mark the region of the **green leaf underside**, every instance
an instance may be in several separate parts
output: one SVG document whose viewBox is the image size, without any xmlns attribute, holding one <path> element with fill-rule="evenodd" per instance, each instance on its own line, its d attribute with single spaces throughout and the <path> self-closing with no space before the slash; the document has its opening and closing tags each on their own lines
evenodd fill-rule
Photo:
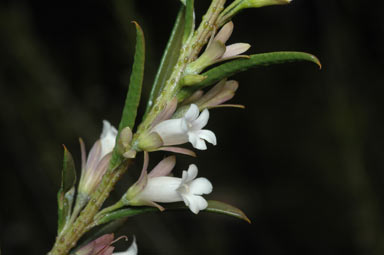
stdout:
<svg viewBox="0 0 384 255">
<path fill-rule="evenodd" d="M 161 60 L 160 65 L 153 84 L 148 101 L 146 108 L 146 114 L 153 104 L 155 99 L 157 98 L 160 92 L 163 88 L 167 80 L 172 72 L 173 68 L 177 62 L 179 55 L 183 37 L 184 32 L 185 16 L 185 8 L 186 7 L 182 6 L 179 11 L 169 40 L 167 44 L 163 55 Z"/>
<path fill-rule="evenodd" d="M 185 25 L 183 36 L 183 42 L 187 42 L 186 41 L 190 36 L 193 32 L 195 24 L 194 23 L 194 0 L 187 0 L 186 3 Z"/>
<path fill-rule="evenodd" d="M 74 186 L 76 182 L 76 173 L 74 161 L 72 155 L 64 145 L 64 153 L 62 173 L 62 178 L 60 190 L 59 190 L 57 195 L 58 203 L 58 234 L 64 226 L 66 222 L 69 218 L 71 213 L 71 209 L 75 190 Z"/>
<path fill-rule="evenodd" d="M 312 62 L 316 64 L 321 68 L 321 64 L 317 57 L 311 54 L 306 53 L 302 52 L 295 52 L 275 52 L 250 55 L 249 58 L 236 60 L 225 63 L 211 69 L 206 72 L 201 74 L 208 77 L 203 81 L 193 87 L 183 89 L 182 93 L 182 97 L 185 98 L 196 90 L 209 86 L 218 82 L 223 79 L 248 69 L 263 66 L 268 66 L 274 64 L 278 64 L 290 62 L 307 61 Z"/>
<path fill-rule="evenodd" d="M 128 208 L 122 209 L 109 213 L 102 218 L 97 222 L 98 225 L 107 223 L 116 220 L 123 218 L 139 215 L 146 213 L 153 212 L 160 212 L 158 208 L 152 207 L 130 207 Z M 250 221 L 246 215 L 239 209 L 228 204 L 219 201 L 210 200 L 208 203 L 208 207 L 203 211 L 217 213 L 232 216 L 246 221 L 250 224 Z M 174 204 L 169 204 L 165 206 L 165 211 L 172 210 L 190 210 L 182 203 L 172 203 Z"/>
<path fill-rule="evenodd" d="M 136 22 L 132 22 L 135 24 L 137 33 L 136 40 L 136 46 L 135 50 L 134 61 L 130 78 L 130 81 L 121 120 L 119 126 L 119 131 L 128 126 L 132 130 L 134 125 L 140 100 L 143 80 L 144 74 L 145 52 L 145 41 L 143 32 L 140 26 Z"/>
<path fill-rule="evenodd" d="M 130 78 L 129 86 L 121 119 L 119 126 L 119 133 L 124 128 L 128 126 L 132 131 L 134 126 L 138 108 L 140 101 L 144 74 L 145 54 L 145 41 L 144 34 L 140 26 L 136 22 L 132 22 L 135 24 L 137 36 L 136 37 L 136 45 L 135 50 L 134 61 Z M 117 150 L 115 146 L 110 163 L 109 169 L 113 169 L 122 163 L 123 158 Z M 118 134 L 117 140 L 119 136 Z"/>
</svg>

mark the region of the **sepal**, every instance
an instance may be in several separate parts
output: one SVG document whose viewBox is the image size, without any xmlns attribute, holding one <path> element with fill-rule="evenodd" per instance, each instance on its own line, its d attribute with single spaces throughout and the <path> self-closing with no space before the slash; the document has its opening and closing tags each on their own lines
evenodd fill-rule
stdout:
<svg viewBox="0 0 384 255">
<path fill-rule="evenodd" d="M 59 190 L 57 195 L 58 203 L 58 233 L 60 233 L 64 226 L 66 222 L 70 219 L 72 206 L 74 200 L 75 188 L 74 186 L 76 182 L 76 173 L 74 161 L 72 155 L 64 145 L 64 153 L 62 173 L 62 178 L 60 190 Z"/>
</svg>

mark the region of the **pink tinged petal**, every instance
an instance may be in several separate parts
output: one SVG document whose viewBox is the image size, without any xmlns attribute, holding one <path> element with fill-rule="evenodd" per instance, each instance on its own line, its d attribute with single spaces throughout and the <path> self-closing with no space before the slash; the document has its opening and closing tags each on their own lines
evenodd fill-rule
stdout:
<svg viewBox="0 0 384 255">
<path fill-rule="evenodd" d="M 158 163 L 148 175 L 148 178 L 150 178 L 162 176 L 166 176 L 170 174 L 176 163 L 176 157 L 174 156 L 169 156 Z"/>
<path fill-rule="evenodd" d="M 148 152 L 144 152 L 144 158 L 143 167 L 140 176 L 138 180 L 134 185 L 138 187 L 138 188 L 137 192 L 141 192 L 146 186 L 148 181 L 148 176 L 147 171 L 149 160 L 149 156 Z"/>
<path fill-rule="evenodd" d="M 195 103 L 201 105 L 209 101 L 215 97 L 223 90 L 226 83 L 226 79 L 223 79 L 214 86 Z"/>
<path fill-rule="evenodd" d="M 207 178 L 201 177 L 192 181 L 189 186 L 190 192 L 192 194 L 197 195 L 208 194 L 212 192 L 213 188 L 212 184 Z"/>
<path fill-rule="evenodd" d="M 101 156 L 99 157 L 102 157 L 111 152 L 113 149 L 115 145 L 117 133 L 118 133 L 115 127 L 112 126 L 108 121 L 104 120 L 103 123 L 103 129 L 102 133 L 100 137 L 101 145 Z"/>
<path fill-rule="evenodd" d="M 223 59 L 228 58 L 230 58 L 234 56 L 240 55 L 240 54 L 245 52 L 251 47 L 250 44 L 246 43 L 236 43 L 228 46 L 226 46 L 226 50 L 222 57 Z"/>
<path fill-rule="evenodd" d="M 198 117 L 200 112 L 199 109 L 196 104 L 191 104 L 188 110 L 184 116 L 183 118 L 189 122 L 191 122 L 195 121 Z"/>
<path fill-rule="evenodd" d="M 183 106 L 186 105 L 193 103 L 200 99 L 203 95 L 204 94 L 203 90 L 198 90 L 196 91 L 189 97 L 185 99 L 182 103 Z"/>
<path fill-rule="evenodd" d="M 88 172 L 88 169 L 95 169 L 101 158 L 101 153 L 102 147 L 101 149 L 101 144 L 100 140 L 97 140 L 90 150 L 86 164 L 86 168 Z"/>
<path fill-rule="evenodd" d="M 193 151 L 185 148 L 177 147 L 161 147 L 156 150 L 161 151 L 168 151 L 177 153 L 187 155 L 194 157 L 196 157 L 196 153 Z"/>
<path fill-rule="evenodd" d="M 219 41 L 225 44 L 230 37 L 233 31 L 234 26 L 233 22 L 229 21 L 231 22 L 226 23 L 222 28 L 217 34 L 214 39 L 215 41 Z"/>
<path fill-rule="evenodd" d="M 85 169 L 82 171 L 85 171 L 86 163 L 86 154 L 85 145 L 82 139 L 80 137 L 79 140 L 81 152 L 81 161 L 82 169 Z"/>
<path fill-rule="evenodd" d="M 225 54 L 226 48 L 225 44 L 220 41 L 213 41 L 209 48 L 207 48 L 205 52 L 202 54 L 201 58 L 203 61 L 203 69 L 208 66 L 214 63 L 215 63 L 215 61 L 221 58 Z"/>
<path fill-rule="evenodd" d="M 94 254 L 96 255 L 112 255 L 115 248 L 116 247 L 111 246 L 104 249 L 104 250 L 99 253 Z"/>
<path fill-rule="evenodd" d="M 103 251 L 108 249 L 106 248 L 112 243 L 114 236 L 114 234 L 106 234 L 98 238 L 77 250 L 75 254 L 78 255 L 94 255 L 99 254 Z"/>
<path fill-rule="evenodd" d="M 197 136 L 201 139 L 203 139 L 212 144 L 215 145 L 217 144 L 217 140 L 215 135 L 212 131 L 208 130 L 199 130 L 197 134 Z"/>
<path fill-rule="evenodd" d="M 209 116 L 209 111 L 206 109 L 205 108 L 198 118 L 194 121 L 193 120 L 192 127 L 192 128 L 195 132 L 195 130 L 199 130 L 206 126 L 207 122 L 208 124 Z"/>
<path fill-rule="evenodd" d="M 85 186 L 88 186 L 88 184 L 90 188 L 90 192 L 93 192 L 96 188 L 97 187 L 108 168 L 110 159 L 112 155 L 111 153 L 106 155 L 101 159 L 101 160 L 95 169 L 92 169 L 92 171 L 86 180 L 84 180 L 85 182 Z"/>
</svg>

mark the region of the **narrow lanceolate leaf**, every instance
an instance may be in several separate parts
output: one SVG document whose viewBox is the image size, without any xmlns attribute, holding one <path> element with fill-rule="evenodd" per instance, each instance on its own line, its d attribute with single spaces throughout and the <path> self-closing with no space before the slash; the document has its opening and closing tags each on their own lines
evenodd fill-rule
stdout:
<svg viewBox="0 0 384 255">
<path fill-rule="evenodd" d="M 202 88 L 216 83 L 223 79 L 231 76 L 235 74 L 246 70 L 252 68 L 290 62 L 307 61 L 312 62 L 316 64 L 321 68 L 321 64 L 317 57 L 314 56 L 314 55 L 302 52 L 273 52 L 269 53 L 264 53 L 260 54 L 250 55 L 249 58 L 236 60 L 225 63 L 217 67 L 211 69 L 201 75 L 208 77 L 193 88 L 186 88 L 186 90 L 194 90 Z"/>
<path fill-rule="evenodd" d="M 76 175 L 75 165 L 71 154 L 64 145 L 64 155 L 62 173 L 62 177 L 61 186 L 59 191 L 57 195 L 58 203 L 58 232 L 59 234 L 65 224 L 69 220 L 71 213 L 71 209 L 73 202 L 74 195 L 75 191 Z"/>
<path fill-rule="evenodd" d="M 136 37 L 136 43 L 134 59 L 128 90 L 118 131 L 119 132 L 118 137 L 122 129 L 128 127 L 132 130 L 134 125 L 140 100 L 143 81 L 144 74 L 145 52 L 145 43 L 144 34 L 140 26 L 136 22 L 132 22 L 135 24 L 137 36 Z M 123 157 L 119 153 L 117 147 L 115 147 L 110 162 L 110 169 L 115 168 L 122 163 Z"/>
<path fill-rule="evenodd" d="M 140 100 L 144 74 L 145 52 L 145 44 L 144 35 L 142 30 L 140 26 L 135 22 L 133 22 L 136 27 L 137 36 L 136 37 L 136 46 L 135 50 L 134 61 L 130 78 L 130 81 L 123 111 L 122 116 L 119 127 L 119 131 L 128 126 L 132 130 L 134 125 Z"/>
<path fill-rule="evenodd" d="M 193 33 L 194 32 L 195 24 L 194 5 L 194 0 L 187 0 L 186 3 L 186 4 L 185 25 L 183 39 L 183 43 L 185 43 Z"/>
<path fill-rule="evenodd" d="M 209 200 L 211 201 L 208 201 L 208 206 L 206 210 L 205 208 L 206 211 L 211 212 L 223 214 L 235 217 L 243 220 L 249 222 L 247 223 L 251 223 L 250 219 L 239 209 L 233 206 L 223 202 L 213 200 Z"/>
<path fill-rule="evenodd" d="M 116 220 L 124 218 L 131 217 L 151 212 L 160 212 L 158 208 L 152 207 L 128 207 L 130 208 L 121 209 L 107 214 L 96 222 L 95 221 L 95 225 L 99 225 L 107 223 Z M 210 200 L 208 203 L 208 207 L 203 211 L 217 213 L 227 215 L 241 219 L 250 223 L 250 221 L 246 215 L 239 209 L 228 204 L 219 201 Z M 164 205 L 165 211 L 176 210 L 184 210 L 189 211 L 189 208 L 182 203 L 175 203 L 171 204 Z"/>
<path fill-rule="evenodd" d="M 161 60 L 160 65 L 158 70 L 153 84 L 151 90 L 149 98 L 146 109 L 146 114 L 153 104 L 155 99 L 157 98 L 163 87 L 172 72 L 173 68 L 177 62 L 180 52 L 184 32 L 185 16 L 185 6 L 182 6 L 178 14 L 169 40 Z"/>
</svg>

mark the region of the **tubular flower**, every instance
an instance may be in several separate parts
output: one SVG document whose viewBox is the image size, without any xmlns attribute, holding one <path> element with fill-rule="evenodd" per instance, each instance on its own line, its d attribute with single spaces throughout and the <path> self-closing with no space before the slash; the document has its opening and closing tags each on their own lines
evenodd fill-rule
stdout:
<svg viewBox="0 0 384 255">
<path fill-rule="evenodd" d="M 198 170 L 195 164 L 191 164 L 187 171 L 184 170 L 181 178 L 167 176 L 172 170 L 175 164 L 175 157 L 171 156 L 164 159 L 147 175 L 145 167 L 140 178 L 128 191 L 125 196 L 125 199 L 129 205 L 148 205 L 157 207 L 161 210 L 165 209 L 156 203 L 168 203 L 184 201 L 185 205 L 189 207 L 192 212 L 196 214 L 201 210 L 206 209 L 208 205 L 207 201 L 201 195 L 211 193 L 213 188 L 211 183 L 208 179 L 201 177 L 197 178 Z"/>
<path fill-rule="evenodd" d="M 137 255 L 138 250 L 135 237 L 133 238 L 133 242 L 127 250 L 123 252 L 113 252 L 115 248 L 111 245 L 124 237 L 125 241 L 129 239 L 125 236 L 121 236 L 121 237 L 114 240 L 114 235 L 113 233 L 111 234 L 106 234 L 98 238 L 77 250 L 74 254 L 75 255 Z"/>
<path fill-rule="evenodd" d="M 225 44 L 230 37 L 233 31 L 233 22 L 229 22 L 223 26 L 223 27 L 217 34 L 212 41 L 208 44 L 207 48 L 201 56 L 196 60 L 188 65 L 186 71 L 187 74 L 197 74 L 204 70 L 207 67 L 218 62 L 229 60 L 234 58 L 245 57 L 245 56 L 240 55 L 249 49 L 250 45 L 246 43 L 237 43 L 226 46 Z"/>
<path fill-rule="evenodd" d="M 114 147 L 117 134 L 116 128 L 111 125 L 108 121 L 104 120 L 103 123 L 103 129 L 99 140 L 97 140 L 93 146 L 90 151 L 87 160 L 86 157 L 85 147 L 82 140 L 80 140 L 82 156 L 82 172 L 80 181 L 79 186 L 79 194 L 85 194 L 89 195 L 96 189 L 108 167 L 109 161 L 111 157 L 111 153 Z"/>
<path fill-rule="evenodd" d="M 195 148 L 201 150 L 206 150 L 207 148 L 205 141 L 206 141 L 214 145 L 217 143 L 215 134 L 211 130 L 201 129 L 207 125 L 209 117 L 209 113 L 207 109 L 203 110 L 199 116 L 199 109 L 197 105 L 191 104 L 188 110 L 183 117 L 175 119 L 170 119 L 162 121 L 152 128 L 152 132 L 157 133 L 160 137 L 162 141 L 164 146 L 183 144 L 189 141 L 193 146 Z"/>
</svg>

